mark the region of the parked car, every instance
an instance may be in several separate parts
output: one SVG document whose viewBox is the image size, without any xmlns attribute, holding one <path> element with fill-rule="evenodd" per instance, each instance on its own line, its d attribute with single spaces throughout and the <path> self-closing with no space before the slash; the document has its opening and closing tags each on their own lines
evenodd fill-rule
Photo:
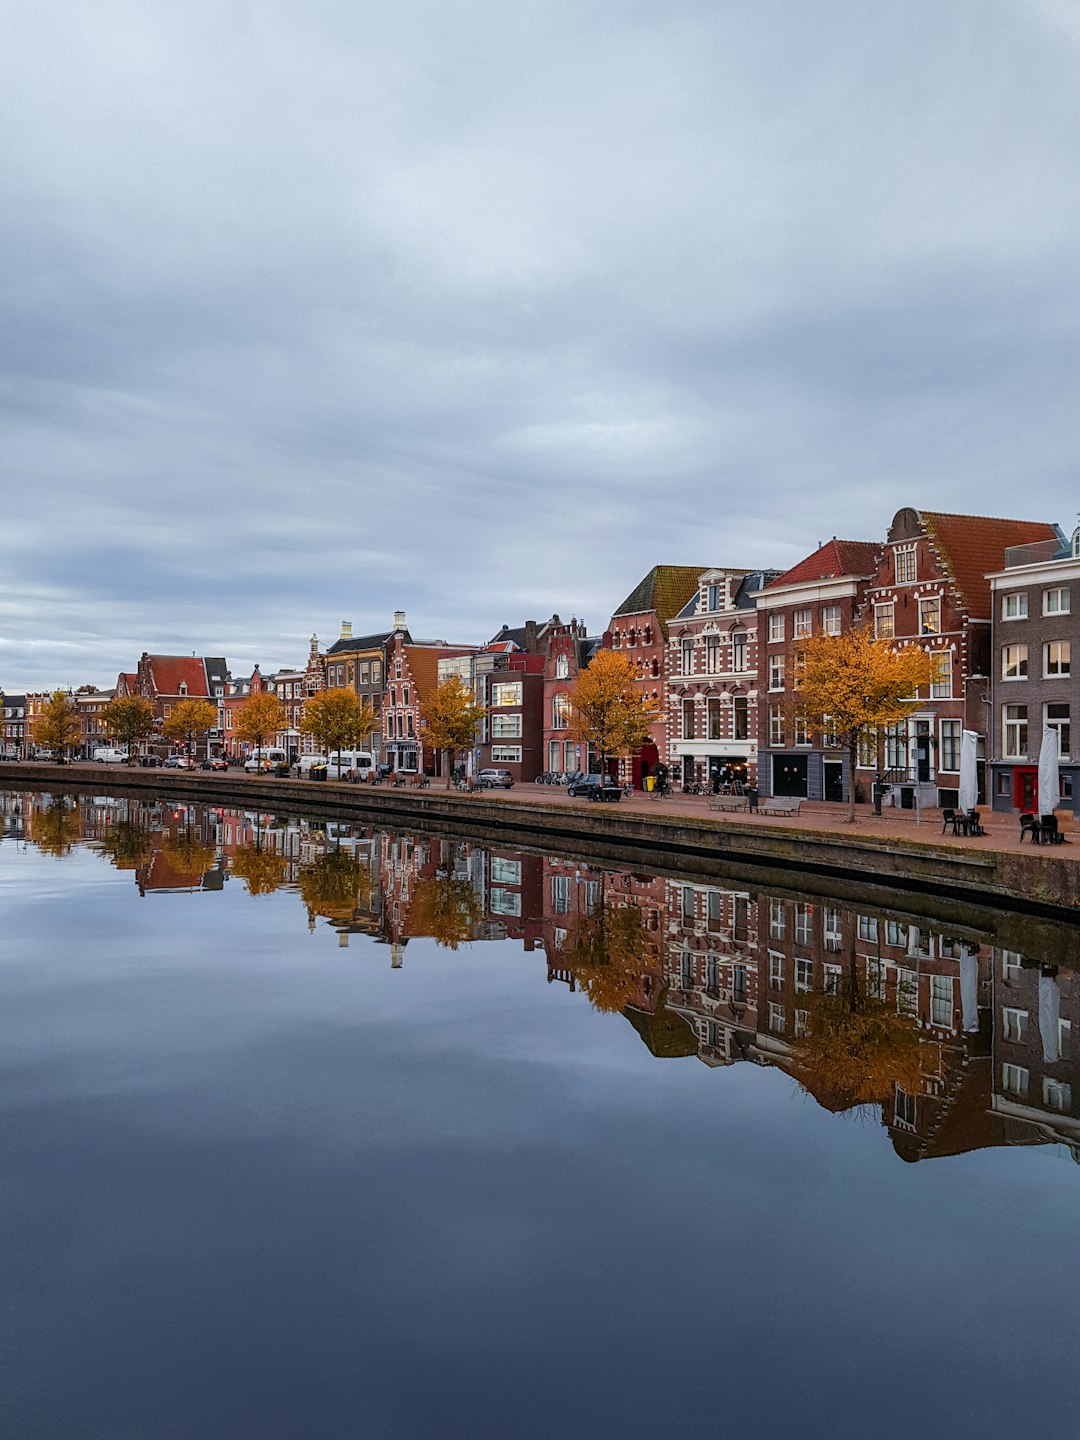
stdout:
<svg viewBox="0 0 1080 1440">
<path fill-rule="evenodd" d="M 478 781 L 480 788 L 511 788 L 514 782 L 511 773 L 505 769 L 487 768 L 479 770 Z"/>
<path fill-rule="evenodd" d="M 209 771 L 223 771 L 228 769 L 228 761 L 223 757 L 219 756 L 217 757 L 211 757 L 203 761 L 200 768 Z"/>
<path fill-rule="evenodd" d="M 169 755 L 164 762 L 164 768 L 179 769 L 187 769 L 194 768 L 194 762 L 189 755 Z"/>
<path fill-rule="evenodd" d="M 127 752 L 121 749 L 113 747 L 99 747 L 92 752 L 91 760 L 95 763 L 102 763 L 106 764 L 117 763 L 126 763 L 129 757 Z"/>
<path fill-rule="evenodd" d="M 162 768 L 163 763 L 160 757 L 155 754 L 147 754 L 139 757 L 138 763 L 140 767 L 149 768 Z"/>
<path fill-rule="evenodd" d="M 596 774 L 591 774 L 575 782 L 568 789 L 568 795 L 572 798 L 581 797 L 598 801 L 621 801 L 622 791 L 618 783 L 609 776 Z"/>
</svg>

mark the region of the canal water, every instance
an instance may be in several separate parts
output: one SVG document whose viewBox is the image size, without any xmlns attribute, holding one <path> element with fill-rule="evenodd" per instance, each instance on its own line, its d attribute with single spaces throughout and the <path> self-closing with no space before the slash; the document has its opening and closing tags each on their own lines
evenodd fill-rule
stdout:
<svg viewBox="0 0 1080 1440">
<path fill-rule="evenodd" d="M 368 1440 L 593 1437 L 1072 1437 L 1080 1434 L 1075 1362 L 1080 1331 L 1080 984 L 1071 969 L 1075 931 L 902 895 L 867 900 L 772 880 L 609 866 L 572 855 L 169 802 L 24 794 L 0 797 L 0 1155 L 0 1435 L 17 1440 Z"/>
</svg>

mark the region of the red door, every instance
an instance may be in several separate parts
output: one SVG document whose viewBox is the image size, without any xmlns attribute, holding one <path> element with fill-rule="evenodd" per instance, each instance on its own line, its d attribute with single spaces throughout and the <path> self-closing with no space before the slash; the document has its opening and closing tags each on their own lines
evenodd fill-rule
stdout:
<svg viewBox="0 0 1080 1440">
<path fill-rule="evenodd" d="M 1037 806 L 1038 782 L 1038 773 L 1037 768 L 1017 768 L 1014 772 L 1014 806 L 1020 813 L 1035 813 Z"/>
</svg>

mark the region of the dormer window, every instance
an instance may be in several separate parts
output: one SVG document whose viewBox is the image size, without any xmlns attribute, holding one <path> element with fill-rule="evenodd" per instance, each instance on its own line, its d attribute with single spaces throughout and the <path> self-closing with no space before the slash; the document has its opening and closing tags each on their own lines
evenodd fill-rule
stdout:
<svg viewBox="0 0 1080 1440">
<path fill-rule="evenodd" d="M 188 695 L 188 689 L 186 682 L 180 681 L 178 688 L 178 693 L 182 698 Z"/>
<path fill-rule="evenodd" d="M 1080 526 L 1074 532 L 1072 542 L 1072 556 L 1075 558 L 1080 558 Z"/>
<path fill-rule="evenodd" d="M 706 607 L 709 612 L 715 612 L 723 609 L 723 586 L 720 584 L 709 584 L 706 589 Z"/>
</svg>

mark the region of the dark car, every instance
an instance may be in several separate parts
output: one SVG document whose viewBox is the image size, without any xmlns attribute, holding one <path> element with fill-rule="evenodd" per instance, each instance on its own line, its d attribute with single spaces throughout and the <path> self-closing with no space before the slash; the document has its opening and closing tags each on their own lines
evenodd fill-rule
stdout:
<svg viewBox="0 0 1080 1440">
<path fill-rule="evenodd" d="M 140 767 L 149 768 L 162 768 L 163 763 L 160 757 L 154 754 L 148 754 L 139 757 L 138 763 Z"/>
<path fill-rule="evenodd" d="M 572 784 L 568 789 L 568 795 L 572 798 L 582 797 L 597 801 L 621 801 L 622 791 L 618 783 L 609 776 L 590 774 Z"/>
<path fill-rule="evenodd" d="M 223 771 L 228 769 L 228 762 L 222 757 L 212 757 L 203 761 L 200 768 L 209 771 Z"/>
</svg>

